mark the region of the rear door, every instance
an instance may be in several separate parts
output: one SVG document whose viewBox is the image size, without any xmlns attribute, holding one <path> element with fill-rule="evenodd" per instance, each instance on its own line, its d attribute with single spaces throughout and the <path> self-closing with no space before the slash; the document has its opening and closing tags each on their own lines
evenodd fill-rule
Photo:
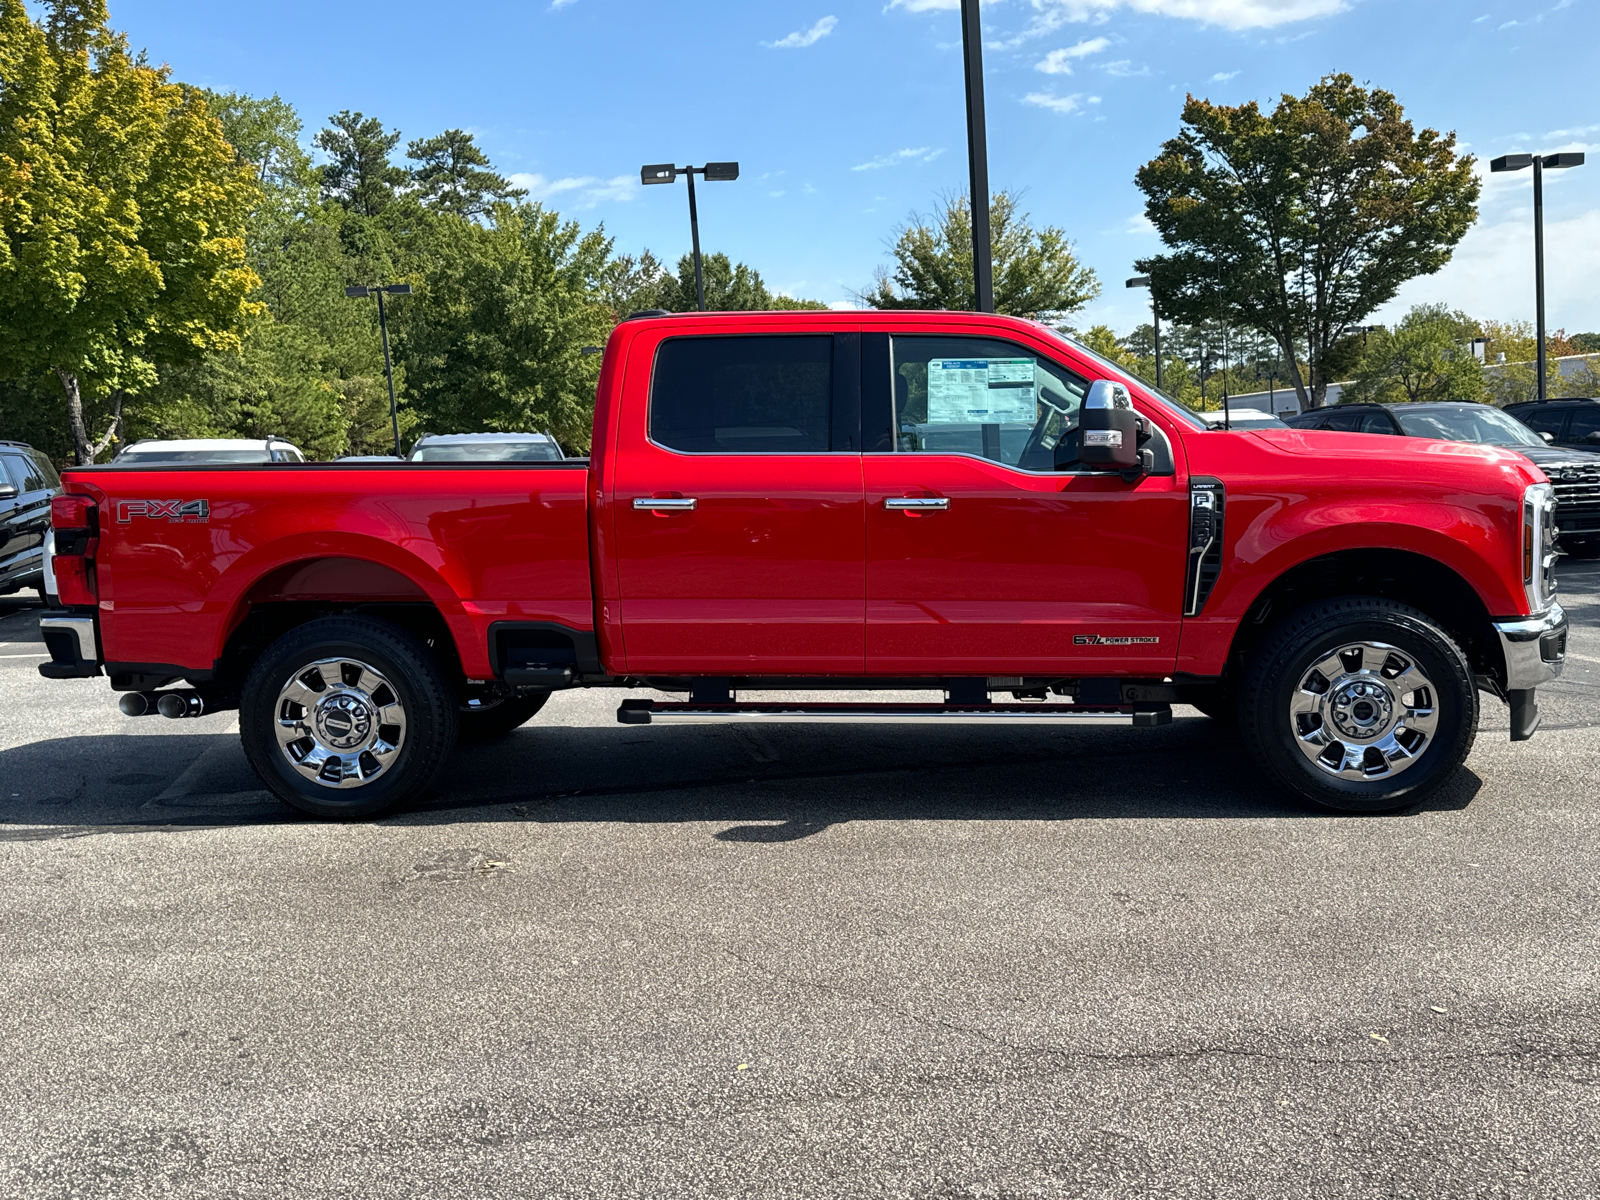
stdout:
<svg viewBox="0 0 1600 1200">
<path fill-rule="evenodd" d="M 44 540 L 49 528 L 50 501 L 58 480 L 46 461 L 23 452 L 0 451 L 0 469 L 18 493 L 14 500 L 0 502 L 0 577 L 9 579 L 42 566 Z"/>
<path fill-rule="evenodd" d="M 1171 444 L 1161 435 L 1161 473 L 1129 484 L 1118 475 L 1080 469 L 1076 460 L 1078 413 L 1092 377 L 1087 365 L 1076 365 L 1038 345 L 987 337 L 930 336 L 898 333 L 880 353 L 892 405 L 892 450 L 872 453 L 874 387 L 863 388 L 867 533 L 867 662 L 869 673 L 889 675 L 1002 676 L 1054 674 L 1166 674 L 1175 667 L 1186 560 L 1188 496 L 1175 474 Z M 868 332 L 862 357 L 869 367 L 880 355 Z"/>
<path fill-rule="evenodd" d="M 629 673 L 716 675 L 856 674 L 864 665 L 864 519 L 859 434 L 859 334 L 853 330 L 818 332 L 815 322 L 765 326 L 760 333 L 642 334 L 630 350 L 610 490 L 623 652 Z"/>
</svg>

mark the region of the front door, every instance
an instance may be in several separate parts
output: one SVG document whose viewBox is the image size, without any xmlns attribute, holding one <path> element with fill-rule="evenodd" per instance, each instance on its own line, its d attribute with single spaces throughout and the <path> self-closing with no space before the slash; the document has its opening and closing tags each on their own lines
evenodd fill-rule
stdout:
<svg viewBox="0 0 1600 1200">
<path fill-rule="evenodd" d="M 761 335 L 663 336 L 654 350 L 654 371 L 628 373 L 611 488 L 622 646 L 629 673 L 680 675 L 860 675 L 864 668 L 864 527 L 859 427 L 859 334 L 791 331 L 779 327 Z M 629 361 L 649 360 L 650 348 L 636 346 Z"/>
<path fill-rule="evenodd" d="M 895 451 L 864 457 L 867 534 L 867 658 L 869 674 L 989 676 L 1167 675 L 1175 666 L 1182 605 L 1189 500 L 1172 469 L 1170 442 L 1158 442 L 1165 472 L 1129 484 L 1116 474 L 1082 472 L 1076 464 L 1077 415 L 1090 380 L 1040 347 L 986 338 L 895 335 L 890 356 Z M 868 386 L 863 403 L 883 393 Z"/>
</svg>

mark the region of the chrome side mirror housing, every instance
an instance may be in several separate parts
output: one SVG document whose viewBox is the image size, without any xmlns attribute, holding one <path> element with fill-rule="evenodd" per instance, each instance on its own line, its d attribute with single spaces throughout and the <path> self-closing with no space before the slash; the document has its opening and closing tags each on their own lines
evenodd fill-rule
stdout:
<svg viewBox="0 0 1600 1200">
<path fill-rule="evenodd" d="M 1140 464 L 1138 445 L 1139 420 L 1129 391 L 1123 384 L 1109 380 L 1100 380 L 1093 383 L 1080 411 L 1079 461 L 1090 468 L 1109 470 L 1130 470 Z"/>
</svg>

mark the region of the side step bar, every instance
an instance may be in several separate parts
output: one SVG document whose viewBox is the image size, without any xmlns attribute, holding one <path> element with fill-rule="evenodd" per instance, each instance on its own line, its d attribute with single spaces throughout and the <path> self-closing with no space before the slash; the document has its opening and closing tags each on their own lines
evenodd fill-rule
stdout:
<svg viewBox="0 0 1600 1200">
<path fill-rule="evenodd" d="M 623 701 L 617 713 L 619 723 L 634 725 L 665 724 L 708 724 L 738 722 L 787 723 L 832 723 L 933 724 L 1107 726 L 1155 727 L 1172 722 L 1170 704 L 1107 706 L 1028 704 L 943 705 L 939 704 L 775 703 L 694 704 L 632 699 Z"/>
</svg>

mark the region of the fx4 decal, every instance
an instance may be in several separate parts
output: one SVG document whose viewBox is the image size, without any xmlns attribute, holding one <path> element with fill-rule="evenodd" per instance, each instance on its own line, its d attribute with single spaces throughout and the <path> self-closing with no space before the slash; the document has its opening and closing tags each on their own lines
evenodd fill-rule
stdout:
<svg viewBox="0 0 1600 1200">
<path fill-rule="evenodd" d="M 1161 639 L 1157 636 L 1106 636 L 1094 634 L 1074 635 L 1073 644 L 1081 646 L 1116 646 L 1158 644 Z"/>
<path fill-rule="evenodd" d="M 166 500 L 146 499 L 142 500 L 121 500 L 116 503 L 116 521 L 121 524 L 131 523 L 135 517 L 144 517 L 157 520 L 167 520 L 172 523 L 202 523 L 210 521 L 209 500 Z"/>
</svg>

